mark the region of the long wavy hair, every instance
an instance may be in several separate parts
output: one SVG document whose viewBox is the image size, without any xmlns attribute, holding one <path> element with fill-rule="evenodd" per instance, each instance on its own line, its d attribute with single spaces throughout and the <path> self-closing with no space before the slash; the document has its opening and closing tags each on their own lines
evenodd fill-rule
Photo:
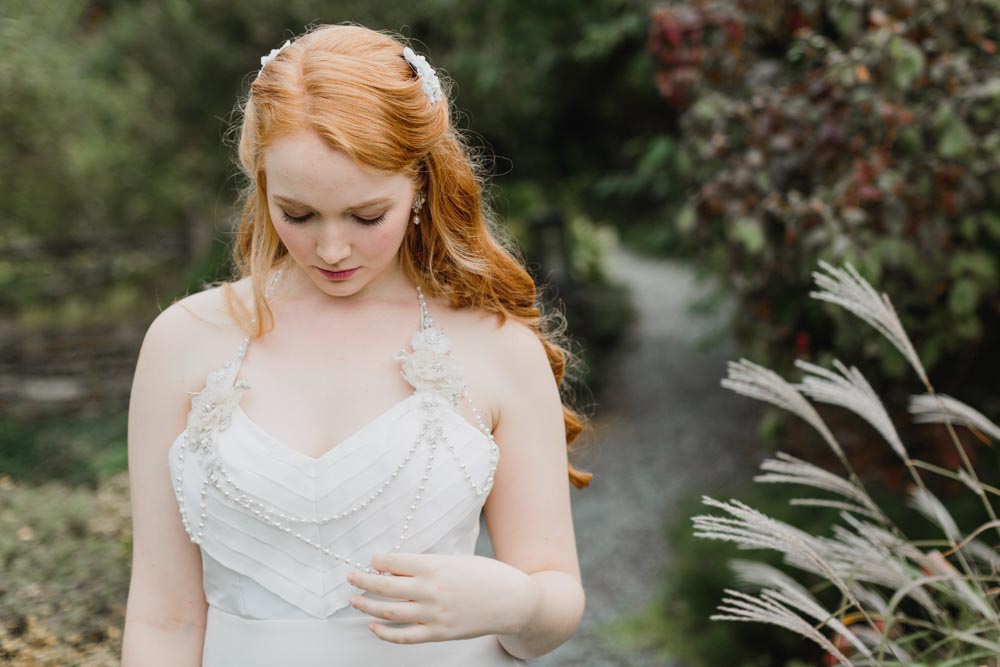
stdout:
<svg viewBox="0 0 1000 667">
<path fill-rule="evenodd" d="M 543 312 L 536 286 L 509 237 L 501 231 L 482 194 L 487 184 L 479 154 L 470 148 L 455 126 L 450 101 L 451 81 L 439 71 L 443 96 L 439 104 L 430 105 L 419 78 L 402 55 L 406 40 L 400 34 L 347 23 L 310 26 L 265 66 L 236 110 L 239 121 L 234 124 L 239 167 L 248 181 L 240 193 L 241 216 L 231 257 L 237 279 L 250 278 L 253 294 L 252 316 L 228 282 L 222 284 L 227 305 L 250 336 L 259 337 L 273 327 L 273 316 L 264 297 L 266 275 L 288 255 L 269 217 L 263 152 L 276 139 L 311 128 L 332 148 L 343 151 L 356 162 L 385 173 L 404 173 L 428 196 L 420 213 L 423 225 L 409 225 L 399 252 L 404 273 L 428 293 L 446 300 L 454 308 L 474 308 L 497 314 L 503 323 L 509 316 L 531 328 L 540 338 L 561 394 L 568 449 L 584 428 L 587 419 L 567 402 L 567 374 L 579 361 L 567 346 L 564 317 L 557 311 Z M 569 480 L 578 488 L 587 487 L 593 475 L 569 466 Z"/>
</svg>

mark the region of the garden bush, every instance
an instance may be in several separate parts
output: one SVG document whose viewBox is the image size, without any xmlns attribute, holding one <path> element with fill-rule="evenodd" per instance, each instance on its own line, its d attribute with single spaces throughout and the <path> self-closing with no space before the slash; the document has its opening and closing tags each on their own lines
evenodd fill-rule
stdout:
<svg viewBox="0 0 1000 667">
<path fill-rule="evenodd" d="M 994 344 L 1000 323 L 1000 31 L 1000 2 L 973 0 L 957 4 L 943 0 L 794 0 L 778 3 L 761 0 L 662 2 L 652 13 L 648 47 L 658 66 L 656 83 L 677 124 L 676 132 L 649 144 L 643 157 L 670 187 L 664 191 L 665 222 L 655 235 L 667 250 L 693 258 L 700 272 L 739 298 L 732 325 L 754 359 L 785 371 L 797 355 L 827 363 L 834 348 L 871 363 L 869 378 L 875 388 L 888 387 L 906 371 L 905 363 L 873 332 L 838 326 L 846 314 L 798 299 L 817 260 L 849 261 L 894 296 L 901 320 L 917 343 L 920 357 L 943 391 L 990 386 L 1000 369 Z"/>
</svg>

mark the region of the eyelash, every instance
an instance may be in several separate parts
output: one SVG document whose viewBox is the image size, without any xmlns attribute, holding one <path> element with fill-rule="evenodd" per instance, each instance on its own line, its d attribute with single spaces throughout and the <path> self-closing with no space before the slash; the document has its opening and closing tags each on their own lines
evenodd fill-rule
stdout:
<svg viewBox="0 0 1000 667">
<path fill-rule="evenodd" d="M 384 222 L 386 216 L 383 214 L 377 217 L 378 218 L 368 219 L 357 216 L 353 216 L 358 222 L 366 226 L 374 226 Z M 282 215 L 287 222 L 291 224 L 301 224 L 307 221 L 312 214 L 307 214 L 306 216 L 296 217 L 291 216 L 282 210 Z"/>
</svg>

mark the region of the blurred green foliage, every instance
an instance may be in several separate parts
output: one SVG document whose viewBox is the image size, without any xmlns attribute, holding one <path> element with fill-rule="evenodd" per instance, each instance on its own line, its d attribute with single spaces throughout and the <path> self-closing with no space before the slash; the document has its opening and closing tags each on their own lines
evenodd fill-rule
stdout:
<svg viewBox="0 0 1000 667">
<path fill-rule="evenodd" d="M 0 595 L 0 660 L 10 665 L 73 664 L 112 665 L 120 655 L 121 635 L 130 574 L 131 536 L 127 474 L 123 473 L 103 480 L 96 493 L 54 482 L 38 486 L 14 484 L 8 476 L 0 475 L 0 567 L 4 574 Z"/>
<path fill-rule="evenodd" d="M 116 415 L 99 414 L 91 416 L 81 415 L 70 418 L 46 420 L 27 423 L 9 418 L 0 419 L 0 469 L 20 482 L 40 484 L 52 480 L 58 480 L 70 485 L 95 489 L 103 478 L 127 468 L 127 412 L 121 411 Z"/>
<path fill-rule="evenodd" d="M 656 109 L 656 93 L 648 86 L 652 63 L 643 50 L 648 10 L 645 2 L 602 0 L 591 3 L 433 0 L 410 7 L 388 0 L 317 2 L 313 0 L 250 0 L 236 4 L 219 0 L 14 0 L 4 5 L 0 36 L 10 56 L 0 61 L 0 120 L 10 131 L 0 146 L 0 202 L 7 214 L 0 236 L 0 310 L 24 330 L 148 322 L 173 296 L 229 274 L 226 252 L 239 176 L 226 136 L 238 101 L 259 67 L 259 57 L 284 39 L 315 23 L 350 21 L 411 36 L 432 64 L 454 79 L 459 122 L 472 144 L 486 154 L 493 181 L 487 193 L 511 230 L 524 231 L 537 211 L 559 205 L 568 221 L 574 281 L 593 285 L 594 314 L 624 300 L 600 267 L 609 238 L 597 229 L 611 221 L 599 185 L 611 164 L 628 161 L 620 146 L 639 120 L 620 122 L 625 113 Z M 606 328 L 588 311 L 573 315 L 582 347 L 597 355 L 615 332 L 589 332 L 591 325 Z M 519 197 L 515 191 L 534 191 L 534 196 Z M 628 319 L 615 316 L 619 331 Z M 531 242 L 519 232 L 522 248 Z"/>
<path fill-rule="evenodd" d="M 431 62 L 457 81 L 457 106 L 472 142 L 489 146 L 499 159 L 494 168 L 497 186 L 530 181 L 587 198 L 594 175 L 617 151 L 622 105 L 638 95 L 654 96 L 635 57 L 645 29 L 645 9 L 626 1 L 519 3 L 509 0 L 488 3 L 435 0 L 408 7 L 388 0 L 345 1 L 320 5 L 312 0 L 226 2 L 222 0 L 17 0 L 4 6 L 0 35 L 8 54 L 0 64 L 0 116 L 9 138 L 0 144 L 0 175 L 7 186 L 0 194 L 6 217 L 0 242 L 17 249 L 16 258 L 62 259 L 62 267 L 87 279 L 72 284 L 75 292 L 104 287 L 110 282 L 169 270 L 186 251 L 191 226 L 207 225 L 223 236 L 232 216 L 236 169 L 224 137 L 237 101 L 258 69 L 259 57 L 283 39 L 313 23 L 351 21 L 410 34 Z M 64 298 L 67 287 L 29 261 L 0 263 L 0 305 L 14 313 L 38 301 Z M 126 240 L 139 243 L 147 258 L 87 268 L 77 256 L 84 248 L 109 247 Z M 601 81 L 601 95 L 595 95 L 594 81 Z"/>
<path fill-rule="evenodd" d="M 755 361 L 785 371 L 796 356 L 827 363 L 834 346 L 853 362 L 874 361 L 869 378 L 877 388 L 905 373 L 902 357 L 886 351 L 878 332 L 836 325 L 850 314 L 801 297 L 819 258 L 835 264 L 850 261 L 888 293 L 940 390 L 965 394 L 994 385 L 1000 359 L 994 344 L 1000 321 L 1000 2 L 972 0 L 955 4 L 941 0 L 796 0 L 779 4 L 762 0 L 727 0 L 723 2 L 664 2 L 653 12 L 649 47 L 658 64 L 657 86 L 676 118 L 677 127 L 637 149 L 638 169 L 628 184 L 662 201 L 662 222 L 633 232 L 660 250 L 693 258 L 702 273 L 739 297 L 732 324 Z"/>
</svg>

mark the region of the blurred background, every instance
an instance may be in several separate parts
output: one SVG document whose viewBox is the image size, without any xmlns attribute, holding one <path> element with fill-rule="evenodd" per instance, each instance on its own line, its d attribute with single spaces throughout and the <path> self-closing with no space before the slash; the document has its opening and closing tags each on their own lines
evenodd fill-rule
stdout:
<svg viewBox="0 0 1000 667">
<path fill-rule="evenodd" d="M 634 0 L 425 0 L 417 4 L 383 0 L 4 0 L 0 9 L 0 585 L 0 663 L 23 665 L 117 665 L 131 558 L 126 442 L 127 405 L 137 353 L 147 325 L 173 300 L 227 274 L 238 172 L 226 136 L 235 103 L 259 68 L 259 58 L 312 23 L 357 22 L 372 28 L 398 30 L 457 82 L 455 102 L 470 140 L 493 156 L 490 200 L 513 232 L 551 307 L 562 308 L 587 371 L 572 389 L 595 427 L 573 447 L 574 464 L 595 474 L 590 487 L 571 493 L 588 609 L 576 635 L 538 665 L 814 665 L 823 656 L 780 628 L 707 620 L 732 577 L 724 563 L 736 549 L 690 536 L 701 494 L 736 494 L 774 516 L 793 517 L 801 528 L 826 516 L 817 508 L 787 507 L 786 490 L 751 486 L 757 461 L 777 449 L 824 462 L 818 438 L 784 414 L 731 394 L 719 386 L 727 361 L 744 356 L 791 378 L 796 357 L 828 366 L 834 356 L 862 368 L 893 414 L 911 450 L 951 468 L 956 455 L 942 428 L 909 429 L 902 398 L 918 385 L 901 357 L 871 328 L 808 296 L 818 261 L 849 262 L 891 298 L 938 391 L 971 403 L 995 421 L 1000 413 L 1000 280 L 1000 4 L 995 0 L 732 0 L 677 2 Z M 860 472 L 893 498 L 904 472 L 874 432 L 834 409 L 823 412 Z M 985 480 L 998 476 L 994 450 L 970 447 Z"/>
</svg>

